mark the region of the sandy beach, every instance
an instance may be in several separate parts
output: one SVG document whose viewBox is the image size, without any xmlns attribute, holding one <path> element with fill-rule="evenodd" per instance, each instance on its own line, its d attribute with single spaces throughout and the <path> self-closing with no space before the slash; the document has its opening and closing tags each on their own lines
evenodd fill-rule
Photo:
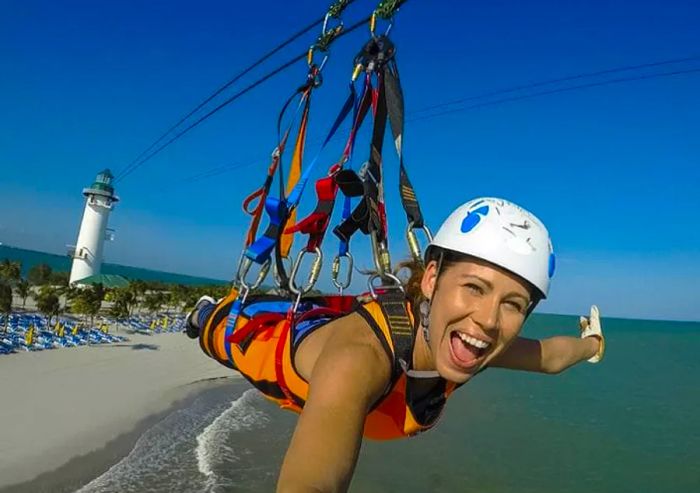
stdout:
<svg viewBox="0 0 700 493">
<path fill-rule="evenodd" d="M 203 387 L 203 383 L 224 377 L 235 378 L 232 372 L 205 356 L 197 344 L 179 332 L 153 335 L 128 334 L 131 341 L 119 344 L 90 346 L 17 354 L 0 357 L 0 422 L 2 426 L 2 438 L 0 442 L 0 488 L 29 481 L 44 473 L 60 468 L 75 458 L 103 448 L 110 442 L 134 430 L 144 419 L 165 411 Z"/>
</svg>

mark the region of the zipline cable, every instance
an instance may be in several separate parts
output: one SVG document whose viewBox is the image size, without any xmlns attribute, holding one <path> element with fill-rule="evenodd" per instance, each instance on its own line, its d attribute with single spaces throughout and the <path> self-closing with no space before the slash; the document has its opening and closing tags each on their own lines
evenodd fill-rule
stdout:
<svg viewBox="0 0 700 493">
<path fill-rule="evenodd" d="M 625 77 L 559 88 L 527 94 L 478 103 L 459 108 L 450 109 L 436 113 L 412 118 L 408 121 L 412 122 L 425 120 L 449 114 L 512 102 L 548 95 L 589 88 L 635 81 L 690 74 L 696 73 L 700 72 L 700 67 L 690 69 L 656 73 L 637 76 Z"/>
<path fill-rule="evenodd" d="M 307 58 L 307 53 L 306 52 L 295 57 L 279 67 L 238 92 L 211 110 L 176 134 L 171 138 L 144 157 L 127 171 L 121 174 L 115 181 L 115 183 L 123 179 L 154 157 L 167 147 L 222 109 L 226 106 L 264 82 L 301 60 Z"/>
<path fill-rule="evenodd" d="M 412 113 L 412 117 L 407 121 L 419 121 L 441 116 L 447 114 L 489 106 L 562 92 L 633 81 L 688 74 L 698 72 L 700 68 L 687 70 L 658 73 L 600 81 L 544 91 L 484 102 L 460 108 L 455 108 L 441 112 L 427 115 L 415 115 L 418 113 L 455 104 L 455 102 L 435 104 Z M 206 179 L 253 165 L 256 161 L 244 163 L 236 163 L 217 166 L 185 178 L 188 183 Z M 516 87 L 522 88 L 543 86 L 554 81 L 573 80 L 596 74 L 613 73 L 633 69 L 630 67 L 612 69 L 584 74 L 576 75 L 560 79 L 554 79 Z M 464 102 L 504 94 L 515 91 L 517 89 L 512 88 L 463 98 L 457 101 Z M 700 58 L 700 56 L 639 65 L 634 67 L 645 68 Z"/>
<path fill-rule="evenodd" d="M 509 93 L 531 89 L 547 85 L 555 84 L 584 78 L 588 78 L 627 71 L 638 70 L 666 65 L 683 63 L 700 59 L 700 54 L 691 56 L 646 63 L 602 70 L 591 72 L 576 74 L 564 77 L 549 79 L 532 83 L 519 85 L 493 91 L 473 96 L 462 98 L 447 102 L 429 106 L 416 110 L 414 114 L 454 105 L 466 102 L 500 95 Z"/>
<path fill-rule="evenodd" d="M 147 153 L 157 145 L 174 130 L 202 108 L 245 75 L 260 65 L 294 41 L 324 21 L 325 17 L 321 17 L 294 34 L 290 37 L 265 54 L 221 86 L 173 125 L 170 127 L 121 171 L 117 175 L 117 180 L 133 166 Z"/>
<path fill-rule="evenodd" d="M 141 158 L 137 159 L 124 171 L 119 174 L 115 180 L 115 183 L 123 179 L 181 137 L 220 110 L 259 85 L 276 75 L 300 60 L 307 57 L 309 53 L 307 50 L 304 54 L 297 56 L 238 92 L 223 102 L 178 133 L 173 137 L 150 153 L 146 154 L 148 150 L 141 154 Z M 337 15 L 354 0 L 339 0 L 331 6 L 331 9 L 319 22 L 315 22 L 309 29 L 321 22 L 325 22 L 329 15 Z M 367 23 L 374 17 L 371 15 L 361 20 L 354 24 L 348 29 L 344 29 L 330 39 L 334 40 L 340 38 Z M 202 107 L 204 103 L 190 113 L 188 117 Z M 160 137 L 159 141 L 163 140 L 170 132 L 170 131 Z M 173 129 L 180 125 L 187 117 L 176 125 L 172 127 Z M 327 39 L 324 49 L 329 48 Z M 402 0 L 398 3 L 404 4 L 407 0 Z M 216 96 L 208 97 L 208 102 Z"/>
</svg>

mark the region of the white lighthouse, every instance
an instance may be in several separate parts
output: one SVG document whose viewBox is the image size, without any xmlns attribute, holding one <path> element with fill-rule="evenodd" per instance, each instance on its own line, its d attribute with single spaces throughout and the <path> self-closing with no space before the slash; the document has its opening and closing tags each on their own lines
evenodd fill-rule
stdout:
<svg viewBox="0 0 700 493">
<path fill-rule="evenodd" d="M 115 194 L 112 185 L 113 176 L 108 168 L 98 173 L 94 183 L 90 187 L 83 190 L 83 194 L 86 198 L 86 203 L 76 245 L 69 253 L 73 259 L 69 283 L 73 284 L 87 277 L 100 274 L 103 255 L 103 247 L 108 231 L 107 226 L 109 215 L 114 205 L 119 199 Z"/>
</svg>

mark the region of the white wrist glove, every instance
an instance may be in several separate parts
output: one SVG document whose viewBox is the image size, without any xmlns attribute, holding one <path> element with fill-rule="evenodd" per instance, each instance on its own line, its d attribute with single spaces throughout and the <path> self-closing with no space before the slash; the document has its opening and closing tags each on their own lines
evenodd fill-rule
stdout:
<svg viewBox="0 0 700 493">
<path fill-rule="evenodd" d="M 600 344 L 599 348 L 596 354 L 586 361 L 593 363 L 597 363 L 602 360 L 605 350 L 605 340 L 602 331 L 598 306 L 592 305 L 589 318 L 584 317 L 580 317 L 579 324 L 581 332 L 580 336 L 581 338 L 594 337 L 598 339 Z"/>
</svg>

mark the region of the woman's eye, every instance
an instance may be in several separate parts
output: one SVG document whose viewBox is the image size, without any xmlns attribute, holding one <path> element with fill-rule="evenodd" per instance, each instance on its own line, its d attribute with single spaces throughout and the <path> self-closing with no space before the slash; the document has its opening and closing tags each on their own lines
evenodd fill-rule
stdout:
<svg viewBox="0 0 700 493">
<path fill-rule="evenodd" d="M 523 309 L 522 305 L 516 302 L 512 301 L 505 301 L 506 305 L 519 312 L 521 312 L 524 310 Z"/>
<path fill-rule="evenodd" d="M 483 291 L 481 287 L 475 284 L 469 283 L 465 285 L 469 291 L 473 293 L 471 294 L 479 295 L 483 294 Z"/>
</svg>

